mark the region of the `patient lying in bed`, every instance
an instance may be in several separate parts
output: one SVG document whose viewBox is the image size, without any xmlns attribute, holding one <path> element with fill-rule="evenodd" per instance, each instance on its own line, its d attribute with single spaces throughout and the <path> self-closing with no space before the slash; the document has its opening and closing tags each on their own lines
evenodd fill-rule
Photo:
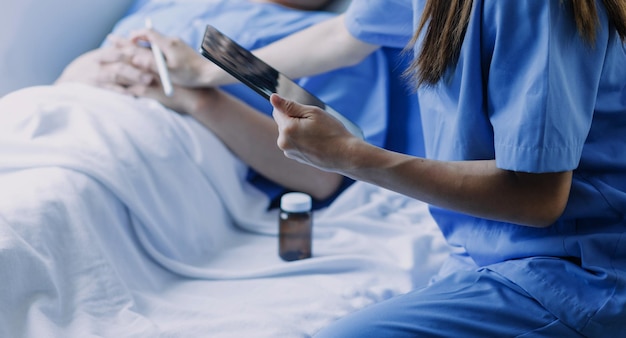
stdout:
<svg viewBox="0 0 626 338">
<path fill-rule="evenodd" d="M 317 199 L 317 206 L 325 206 L 351 182 L 333 173 L 323 172 L 285 158 L 275 144 L 277 133 L 269 104 L 243 85 L 229 86 L 220 90 L 177 87 L 172 98 L 154 95 L 161 90 L 149 85 L 159 83 L 152 78 L 152 83 L 146 83 L 147 95 L 157 99 L 163 104 L 195 119 L 210 131 L 210 137 L 217 137 L 226 149 L 220 154 L 214 149 L 202 170 L 215 167 L 207 179 L 219 181 L 219 188 L 211 188 L 215 193 L 214 200 L 209 199 L 209 193 L 202 194 L 206 206 L 212 210 L 210 218 L 190 223 L 201 227 L 201 242 L 187 243 L 188 238 L 181 242 L 179 221 L 174 218 L 169 226 L 159 225 L 159 235 L 153 231 L 147 234 L 156 251 L 170 259 L 195 261 L 205 259 L 207 252 L 220 251 L 221 227 L 231 227 L 231 217 L 237 225 L 259 231 L 259 220 L 284 192 L 295 190 L 307 192 Z M 142 27 L 144 17 L 151 16 L 157 30 L 178 37 L 180 49 L 196 51 L 207 23 L 211 23 L 248 48 L 254 49 L 316 22 L 331 17 L 330 13 L 297 10 L 278 5 L 271 1 L 256 2 L 244 1 L 221 1 L 203 2 L 193 1 L 165 5 L 160 2 L 148 2 L 140 12 L 122 21 L 114 30 L 114 35 L 123 36 Z M 319 76 L 298 80 L 303 86 L 337 108 L 362 127 L 369 142 L 382 145 L 386 130 L 387 77 L 383 55 L 378 54 L 353 67 Z M 140 57 L 142 52 L 151 55 L 147 49 L 121 42 L 119 37 L 117 43 L 86 54 L 69 65 L 57 82 L 58 84 L 85 83 L 108 90 L 121 91 L 134 81 L 130 57 Z M 225 158 L 230 159 L 234 153 L 242 168 L 238 170 L 228 169 L 241 175 L 232 182 L 223 178 L 222 172 L 227 168 Z M 228 196 L 238 185 L 254 191 L 254 198 L 229 201 Z M 158 107 L 152 100 L 139 100 L 131 110 L 146 110 L 143 105 Z M 163 195 L 175 199 L 187 198 L 182 190 L 178 196 Z M 179 253 L 180 243 L 185 243 L 187 254 Z M 213 147 L 206 141 L 201 141 L 196 147 Z M 123 115 L 128 119 L 139 113 L 129 111 Z M 185 178 L 185 184 L 194 184 L 198 179 Z M 274 231 L 275 221 L 271 221 L 270 232 Z M 188 233 L 197 233 L 197 229 L 188 229 Z M 165 176 L 167 170 L 155 171 Z M 328 1 L 317 1 L 319 7 Z M 110 99 L 122 102 L 128 98 Z M 316 2 L 308 1 L 306 8 Z M 106 116 L 112 113 L 98 113 Z M 97 116 L 102 119 L 111 117 Z"/>
<path fill-rule="evenodd" d="M 266 193 L 273 203 L 287 190 L 299 190 L 310 194 L 318 200 L 320 206 L 327 205 L 349 182 L 338 175 L 317 170 L 285 158 L 275 144 L 277 133 L 273 120 L 269 117 L 271 110 L 269 104 L 241 85 L 225 87 L 225 91 L 237 99 L 216 90 L 178 87 L 173 98 L 162 96 L 158 80 L 146 76 L 136 67 L 154 59 L 150 51 L 122 38 L 117 37 L 113 46 L 109 45 L 82 56 L 66 68 L 57 83 L 80 82 L 111 90 L 153 98 L 180 113 L 191 115 L 211 131 L 241 160 L 253 169 L 248 178 L 256 187 Z M 176 37 L 167 38 L 161 37 L 171 62 L 208 62 L 197 53 L 206 22 L 216 26 L 248 48 L 254 49 L 331 16 L 331 13 L 303 11 L 307 9 L 320 9 L 330 1 L 324 0 L 297 2 L 268 0 L 255 3 L 247 1 L 231 2 L 220 1 L 208 5 L 201 1 L 165 6 L 158 3 L 145 5 L 141 16 L 135 15 L 119 24 L 113 34 L 124 36 L 143 25 L 143 18 L 151 16 L 157 27 Z M 369 142 L 382 146 L 386 131 L 387 74 L 383 71 L 387 61 L 379 53 L 354 67 L 298 81 L 305 87 L 325 99 L 363 127 Z M 184 58 L 185 54 L 195 56 L 195 60 Z M 287 3 L 292 9 L 278 5 Z M 255 113 L 253 109 L 265 114 Z"/>
<path fill-rule="evenodd" d="M 116 92 L 128 85 L 123 78 L 101 78 L 107 67 L 125 65 L 107 57 L 118 44 L 88 53 L 69 66 L 57 85 L 27 88 L 0 99 L 0 279 L 4 283 L 0 291 L 0 336 L 150 336 L 171 335 L 194 336 L 210 331 L 210 336 L 290 336 L 311 334 L 330 321 L 367 304 L 398 294 L 425 282 L 442 260 L 436 255 L 420 259 L 415 250 L 447 252 L 422 204 L 360 183 L 336 197 L 350 182 L 336 183 L 331 193 L 317 193 L 320 207 L 334 203 L 316 213 L 314 258 L 292 264 L 279 261 L 275 235 L 277 216 L 272 204 L 284 191 L 306 189 L 272 177 L 272 169 L 254 157 L 276 140 L 269 127 L 271 106 L 240 84 L 217 91 L 177 87 L 171 101 L 137 98 Z M 113 32 L 122 37 L 143 26 L 144 17 L 151 16 L 157 31 L 179 38 L 194 49 L 200 43 L 205 23 L 210 23 L 252 50 L 292 32 L 329 17 L 329 13 L 300 11 L 267 2 L 221 0 L 217 1 L 149 1 L 117 25 Z M 376 54 L 357 66 L 298 81 L 361 126 L 368 141 L 381 146 L 386 132 L 387 71 L 383 54 Z M 219 102 L 198 112 L 186 104 L 208 97 Z M 210 119 L 212 113 L 234 119 L 224 126 Z M 300 181 L 311 180 L 294 167 Z M 310 173 L 311 177 L 328 178 L 322 173 Z M 415 224 L 423 225 L 418 233 Z"/>
</svg>

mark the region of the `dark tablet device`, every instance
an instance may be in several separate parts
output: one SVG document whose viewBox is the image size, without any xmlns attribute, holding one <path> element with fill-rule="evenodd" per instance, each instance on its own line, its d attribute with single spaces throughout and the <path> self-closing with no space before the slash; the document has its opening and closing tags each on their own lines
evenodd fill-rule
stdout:
<svg viewBox="0 0 626 338">
<path fill-rule="evenodd" d="M 200 51 L 202 55 L 268 100 L 273 92 L 287 99 L 303 104 L 316 106 L 324 110 L 342 122 L 349 131 L 356 136 L 363 138 L 363 133 L 361 129 L 331 107 L 287 77 L 255 56 L 249 51 L 238 44 L 209 24 L 206 29 Z"/>
</svg>

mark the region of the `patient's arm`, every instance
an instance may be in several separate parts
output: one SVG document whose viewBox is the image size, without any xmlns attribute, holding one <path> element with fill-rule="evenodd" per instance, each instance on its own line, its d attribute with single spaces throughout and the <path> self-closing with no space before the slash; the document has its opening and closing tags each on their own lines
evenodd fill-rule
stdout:
<svg viewBox="0 0 626 338">
<path fill-rule="evenodd" d="M 175 111 L 192 116 L 210 130 L 236 155 L 245 163 L 267 178 L 289 189 L 305 192 L 320 200 L 331 196 L 339 187 L 344 179 L 341 175 L 320 170 L 287 158 L 277 146 L 278 129 L 272 118 L 259 112 L 238 99 L 220 90 L 212 88 L 194 88 L 175 85 L 174 95 L 166 97 L 158 79 L 147 85 L 139 83 L 125 87 L 126 92 L 136 96 L 153 98 Z M 138 60 L 154 59 L 145 48 L 136 47 L 133 41 L 121 39 L 114 43 L 132 58 L 134 64 L 139 65 Z M 172 42 L 165 45 L 169 53 L 164 51 L 169 63 L 178 56 L 188 54 L 191 48 L 175 38 L 167 38 L 159 35 L 162 40 Z M 120 79 L 128 77 L 119 74 Z M 127 68 L 117 68 L 121 72 Z M 147 72 L 153 72 L 150 66 Z"/>
<path fill-rule="evenodd" d="M 148 73 L 134 66 L 129 62 L 128 55 L 132 55 L 133 51 L 126 50 L 116 47 L 103 47 L 83 54 L 70 63 L 64 70 L 55 83 L 74 82 L 82 83 L 119 92 L 124 92 L 126 86 L 139 83 L 148 84 L 154 80 L 154 74 Z"/>
<path fill-rule="evenodd" d="M 294 78 L 318 74 L 328 71 L 357 64 L 380 47 L 379 46 L 366 43 L 353 37 L 344 24 L 345 15 L 339 15 L 282 39 L 255 51 L 254 54 L 289 77 Z"/>
<path fill-rule="evenodd" d="M 272 118 L 261 113 L 239 100 L 217 89 L 205 88 L 194 88 L 176 85 L 173 96 L 169 97 L 165 96 L 156 75 L 155 80 L 147 84 L 139 82 L 124 86 L 125 92 L 137 96 L 153 98 L 177 112 L 191 115 L 220 138 L 229 149 L 248 165 L 267 178 L 287 188 L 308 193 L 317 199 L 324 199 L 331 196 L 339 187 L 343 180 L 341 175 L 320 170 L 285 157 L 276 144 L 278 133 L 277 127 Z M 151 63 L 153 56 L 146 48 L 136 46 L 136 41 L 113 37 L 113 45 L 126 56 L 120 57 L 127 62 L 132 62 L 135 67 L 128 68 L 120 67 L 113 70 L 115 72 L 131 71 L 133 74 L 110 74 L 115 78 L 136 78 L 134 72 L 141 68 L 145 68 L 146 73 L 154 75 L 154 70 Z M 191 48 L 175 38 L 170 38 L 154 33 L 160 43 L 169 64 L 177 64 L 185 55 L 189 55 Z M 204 59 L 202 63 L 210 63 Z M 174 73 L 170 74 L 174 81 Z"/>
<path fill-rule="evenodd" d="M 355 65 L 376 50 L 379 46 L 368 44 L 353 37 L 346 28 L 344 22 L 344 14 L 315 25 L 255 51 L 254 54 L 292 79 L 321 73 L 343 67 Z M 190 48 L 183 51 L 180 47 L 183 42 L 178 39 L 165 37 L 152 30 L 144 29 L 133 34 L 131 38 L 135 40 L 148 40 L 159 45 L 165 55 L 174 83 L 191 87 L 207 87 L 235 83 L 235 79 Z M 134 58 L 135 64 L 148 69 L 156 70 L 156 66 L 151 58 Z"/>
<path fill-rule="evenodd" d="M 150 70 L 142 69 L 137 60 L 145 60 L 154 58 L 149 50 L 124 39 L 112 37 L 112 47 L 105 47 L 86 53 L 67 66 L 57 83 L 70 82 L 79 82 L 128 94 L 156 99 L 166 106 L 180 113 L 191 115 L 221 139 L 224 144 L 244 162 L 269 179 L 289 189 L 306 192 L 318 199 L 324 199 L 331 196 L 341 184 L 343 177 L 337 174 L 323 171 L 287 158 L 276 145 L 277 127 L 272 118 L 260 113 L 237 99 L 221 91 L 214 89 L 198 89 L 176 86 L 173 97 L 166 97 L 156 75 Z"/>
<path fill-rule="evenodd" d="M 199 89 L 180 87 L 175 88 L 173 96 L 165 97 L 161 88 L 156 81 L 153 86 L 136 86 L 128 88 L 134 95 L 155 98 L 172 109 L 182 113 L 191 115 L 222 140 L 225 145 L 245 163 L 269 179 L 289 189 L 305 192 L 317 199 L 324 199 L 331 196 L 341 184 L 343 177 L 337 174 L 323 171 L 287 158 L 276 144 L 278 133 L 277 127 L 272 118 L 261 113 L 234 97 L 218 89 Z"/>
</svg>

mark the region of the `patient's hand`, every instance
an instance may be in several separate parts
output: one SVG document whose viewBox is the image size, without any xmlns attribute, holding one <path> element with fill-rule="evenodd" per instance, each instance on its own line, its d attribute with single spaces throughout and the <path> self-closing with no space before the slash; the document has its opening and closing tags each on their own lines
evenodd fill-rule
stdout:
<svg viewBox="0 0 626 338">
<path fill-rule="evenodd" d="M 75 82 L 82 83 L 122 93 L 127 93 L 126 87 L 139 84 L 148 85 L 153 82 L 155 78 L 155 74 L 140 69 L 131 63 L 130 55 L 134 55 L 134 51 L 126 50 L 118 46 L 111 46 L 109 47 L 103 47 L 86 53 L 77 58 L 66 67 L 61 75 L 54 83 Z"/>
<path fill-rule="evenodd" d="M 212 104 L 213 97 L 212 93 L 216 91 L 214 88 L 193 88 L 173 85 L 174 89 L 172 95 L 169 96 L 165 95 L 163 87 L 157 75 L 155 75 L 155 80 L 147 84 L 143 84 L 139 83 L 128 86 L 124 88 L 125 93 L 138 97 L 154 99 L 163 105 L 181 114 L 195 115 L 197 111 L 206 111 Z"/>
<path fill-rule="evenodd" d="M 179 38 L 164 36 L 153 30 L 148 29 L 144 29 L 131 34 L 130 40 L 134 42 L 145 41 L 158 45 L 164 54 L 172 82 L 180 86 L 189 87 L 200 87 L 204 86 L 201 78 L 206 65 L 211 64 L 201 56 L 191 47 Z M 136 55 L 132 60 L 133 64 L 137 67 L 156 72 L 157 68 L 154 59 L 151 55 Z"/>
</svg>

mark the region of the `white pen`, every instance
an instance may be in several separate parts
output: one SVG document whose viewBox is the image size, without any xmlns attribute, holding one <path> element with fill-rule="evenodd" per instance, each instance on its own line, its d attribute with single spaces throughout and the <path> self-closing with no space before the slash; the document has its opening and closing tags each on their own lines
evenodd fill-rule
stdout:
<svg viewBox="0 0 626 338">
<path fill-rule="evenodd" d="M 155 60 L 158 72 L 163 88 L 164 92 L 166 96 L 171 96 L 173 93 L 173 87 L 170 79 L 169 72 L 167 68 L 163 53 L 160 49 L 156 44 L 151 44 L 151 49 L 153 53 Z M 146 28 L 151 29 L 153 27 L 151 18 L 145 18 L 145 24 Z"/>
</svg>

